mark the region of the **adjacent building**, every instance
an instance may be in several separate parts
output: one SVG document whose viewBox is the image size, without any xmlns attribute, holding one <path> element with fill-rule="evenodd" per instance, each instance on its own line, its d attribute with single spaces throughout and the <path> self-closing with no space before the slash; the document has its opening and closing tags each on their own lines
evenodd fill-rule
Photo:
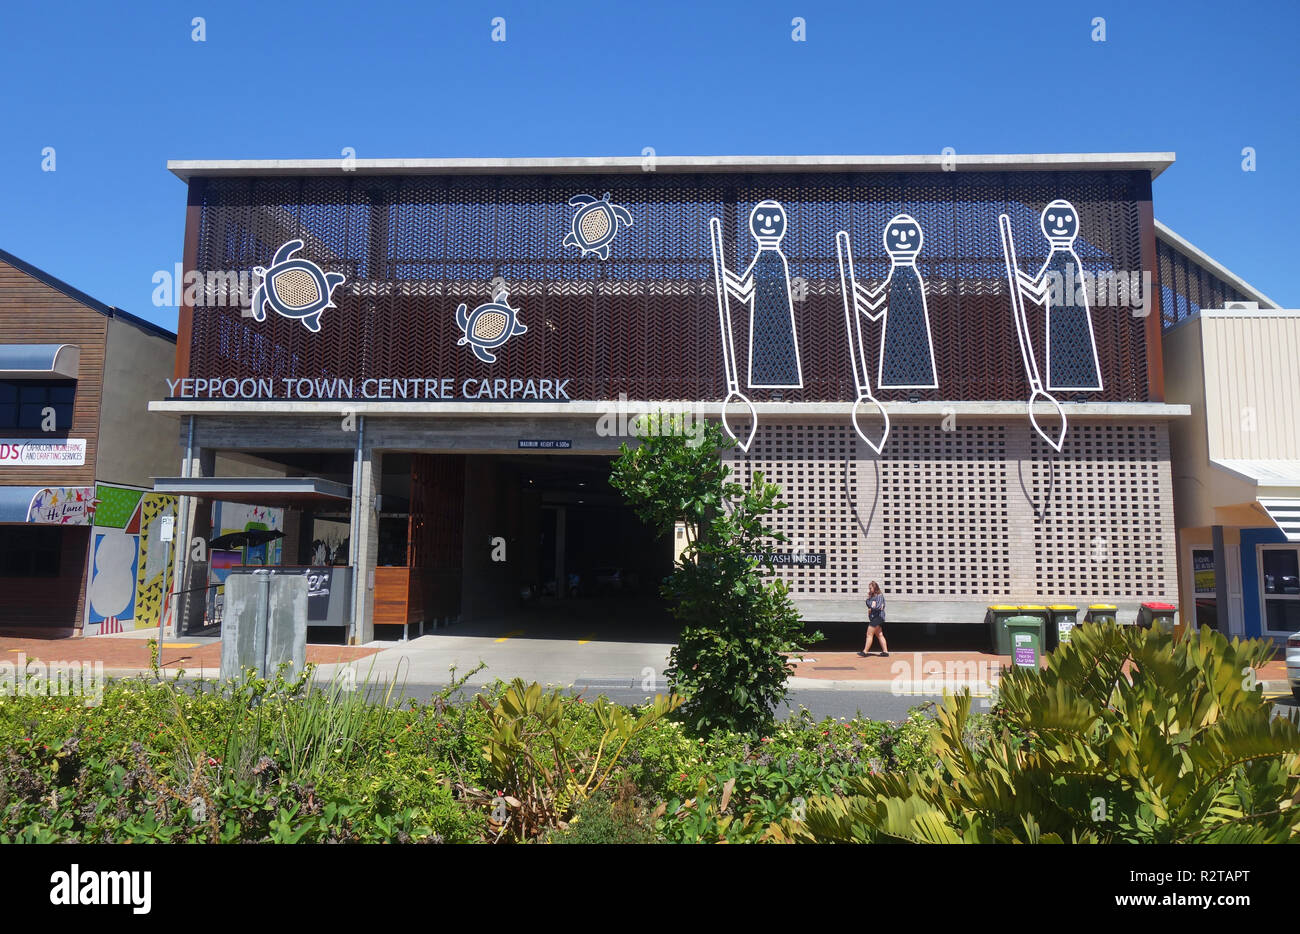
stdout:
<svg viewBox="0 0 1300 934">
<path fill-rule="evenodd" d="M 175 334 L 99 301 L 10 254 L 0 250 L 0 629 L 9 632 L 93 634 L 157 625 L 168 607 L 172 553 L 163 528 L 175 519 L 176 498 L 152 491 L 151 477 L 174 470 L 177 416 L 147 411 L 175 357 Z"/>
<path fill-rule="evenodd" d="M 1300 630 L 1300 389 L 1295 362 L 1300 358 L 1300 311 L 1284 309 L 1167 229 L 1161 231 L 1162 248 L 1185 274 L 1167 278 L 1175 292 L 1166 299 L 1165 357 L 1169 397 L 1189 404 L 1192 416 L 1176 423 L 1170 436 L 1181 569 L 1179 602 L 1183 617 L 1236 636 L 1282 639 Z"/>
</svg>

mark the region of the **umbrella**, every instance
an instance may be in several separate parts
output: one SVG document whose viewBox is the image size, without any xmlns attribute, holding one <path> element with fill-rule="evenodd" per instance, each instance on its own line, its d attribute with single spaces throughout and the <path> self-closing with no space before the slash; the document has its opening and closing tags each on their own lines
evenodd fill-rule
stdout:
<svg viewBox="0 0 1300 934">
<path fill-rule="evenodd" d="M 255 547 L 284 537 L 284 532 L 280 531 L 260 530 L 246 530 L 222 535 L 210 540 L 209 545 L 212 549 L 225 551 L 234 550 L 246 547 Z"/>
</svg>

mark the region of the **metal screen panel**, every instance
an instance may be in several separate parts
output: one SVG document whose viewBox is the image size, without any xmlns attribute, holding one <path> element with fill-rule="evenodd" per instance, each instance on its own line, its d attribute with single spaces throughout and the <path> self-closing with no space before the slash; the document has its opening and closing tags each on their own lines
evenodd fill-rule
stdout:
<svg viewBox="0 0 1300 934">
<path fill-rule="evenodd" d="M 247 273 L 292 238 L 305 241 L 300 256 L 348 278 L 322 316 L 320 334 L 272 313 L 261 323 L 205 294 L 195 306 L 189 377 L 370 378 L 567 378 L 574 399 L 720 399 L 725 393 L 708 233 L 709 217 L 721 218 L 728 266 L 742 272 L 757 249 L 747 227 L 750 210 L 762 198 L 781 201 L 790 222 L 782 249 L 807 295 L 794 303 L 805 387 L 783 392 L 786 400 L 830 401 L 854 398 L 834 240 L 837 229 L 850 232 L 860 280 L 877 285 L 890 267 L 881 236 L 887 220 L 904 211 L 919 220 L 926 239 L 917 264 L 926 288 L 939 389 L 880 391 L 881 399 L 1017 400 L 1029 393 L 1012 321 L 997 226 L 1000 212 L 1011 217 L 1022 270 L 1035 273 L 1048 254 L 1038 215 L 1051 199 L 1066 198 L 1077 207 L 1082 221 L 1077 251 L 1089 273 L 1142 272 L 1138 201 L 1151 193 L 1147 174 L 1135 171 L 1057 172 L 504 175 L 202 178 L 198 263 L 200 272 Z M 1145 324 L 1126 307 L 1092 308 L 1104 391 L 1086 394 L 1087 402 L 1147 400 Z M 481 363 L 459 340 L 455 308 L 486 303 L 499 276 L 528 331 L 501 347 L 496 364 Z M 562 245 L 576 210 L 567 203 L 573 195 L 606 193 L 630 211 L 634 224 L 618 232 L 607 261 Z M 742 381 L 749 321 L 738 308 L 733 317 Z M 1044 357 L 1042 313 L 1033 309 L 1029 319 L 1041 367 Z M 773 398 L 770 390 L 753 390 L 754 400 Z M 865 336 L 875 347 L 878 325 Z"/>
<path fill-rule="evenodd" d="M 1162 325 L 1167 328 L 1189 317 L 1202 309 L 1223 309 L 1228 302 L 1250 300 L 1244 293 L 1163 240 L 1157 240 L 1157 253 L 1161 295 Z"/>
</svg>

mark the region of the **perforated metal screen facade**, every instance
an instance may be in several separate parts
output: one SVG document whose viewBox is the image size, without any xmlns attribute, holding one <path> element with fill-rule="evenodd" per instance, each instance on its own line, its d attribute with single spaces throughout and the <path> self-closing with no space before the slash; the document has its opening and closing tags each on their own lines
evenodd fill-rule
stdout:
<svg viewBox="0 0 1300 934">
<path fill-rule="evenodd" d="M 1075 248 L 1089 273 L 1139 272 L 1155 259 L 1142 256 L 1138 202 L 1151 196 L 1145 171 L 887 173 L 494 175 L 210 178 L 193 180 L 200 211 L 196 264 L 201 272 L 240 273 L 268 263 L 278 247 L 293 238 L 306 241 L 300 256 L 348 278 L 322 317 L 320 334 L 272 313 L 261 323 L 205 297 L 194 310 L 188 376 L 303 378 L 563 378 L 573 399 L 719 399 L 725 394 L 708 234 L 709 217 L 721 218 L 728 266 L 739 273 L 754 256 L 756 245 L 748 230 L 749 211 L 762 198 L 781 201 L 789 218 L 783 247 L 791 276 L 806 282 L 806 296 L 794 303 L 805 388 L 785 391 L 785 400 L 841 400 L 854 398 L 835 251 L 836 230 L 850 231 L 861 282 L 879 284 L 890 269 L 881 234 L 888 219 L 905 212 L 918 219 L 926 238 L 917 263 L 926 288 L 939 385 L 938 390 L 881 392 L 883 399 L 1015 400 L 1027 398 L 1026 379 L 1012 321 L 997 224 L 1000 212 L 1011 217 L 1022 269 L 1033 274 L 1048 255 L 1038 216 L 1049 200 L 1065 197 L 1078 208 L 1081 234 Z M 1088 393 L 1088 401 L 1147 401 L 1147 357 L 1144 322 L 1125 308 L 1092 309 L 1104 392 Z M 510 341 L 490 366 L 459 345 L 456 306 L 485 303 L 495 278 L 503 279 L 528 331 Z M 618 233 L 607 261 L 562 244 L 576 212 L 569 197 L 607 193 L 631 213 L 634 224 Z M 1031 329 L 1040 361 L 1044 356 L 1042 314 L 1031 307 Z M 735 346 L 747 345 L 747 316 L 735 313 Z M 876 347 L 878 330 L 865 338 Z"/>
<path fill-rule="evenodd" d="M 1161 239 L 1157 243 L 1157 251 L 1161 297 L 1162 323 L 1166 327 L 1184 320 L 1202 309 L 1223 309 L 1227 302 L 1249 300 L 1245 294 L 1181 251 Z"/>
</svg>

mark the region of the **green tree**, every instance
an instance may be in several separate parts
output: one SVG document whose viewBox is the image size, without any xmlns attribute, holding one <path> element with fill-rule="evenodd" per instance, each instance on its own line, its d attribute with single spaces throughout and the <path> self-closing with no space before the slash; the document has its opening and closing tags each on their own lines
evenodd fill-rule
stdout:
<svg viewBox="0 0 1300 934">
<path fill-rule="evenodd" d="M 803 635 L 801 621 L 783 580 L 764 578 L 758 556 L 786 538 L 765 523 L 769 515 L 788 506 L 780 501 L 781 489 L 756 472 L 748 486 L 737 483 L 719 453 L 733 444 L 716 423 L 700 421 L 686 427 L 680 418 L 659 415 L 642 422 L 642 441 L 635 449 L 624 443 L 611 475 L 611 484 L 622 492 L 642 520 L 662 535 L 671 535 L 679 521 L 686 526 L 687 546 L 661 590 L 683 628 L 678 645 L 672 650 L 666 674 L 673 691 L 687 698 L 680 713 L 690 730 L 703 735 L 720 729 L 756 733 L 771 725 L 775 706 L 785 698 L 791 666 L 785 653 L 798 651 Z"/>
<path fill-rule="evenodd" d="M 1176 640 L 1170 633 L 1109 625 L 1079 627 L 1049 658 L 1045 670 L 1015 669 L 1001 681 L 994 736 L 980 744 L 969 733 L 970 693 L 946 697 L 933 730 L 933 768 L 859 777 L 846 795 L 814 798 L 808 804 L 805 822 L 784 821 L 769 828 L 769 839 L 802 842 L 879 842 L 952 843 L 1009 842 L 1206 843 L 1293 842 L 1300 837 L 1300 729 L 1292 719 L 1277 715 L 1259 690 L 1254 671 L 1270 657 L 1274 648 L 1261 640 L 1230 642 L 1209 628 Z"/>
</svg>

